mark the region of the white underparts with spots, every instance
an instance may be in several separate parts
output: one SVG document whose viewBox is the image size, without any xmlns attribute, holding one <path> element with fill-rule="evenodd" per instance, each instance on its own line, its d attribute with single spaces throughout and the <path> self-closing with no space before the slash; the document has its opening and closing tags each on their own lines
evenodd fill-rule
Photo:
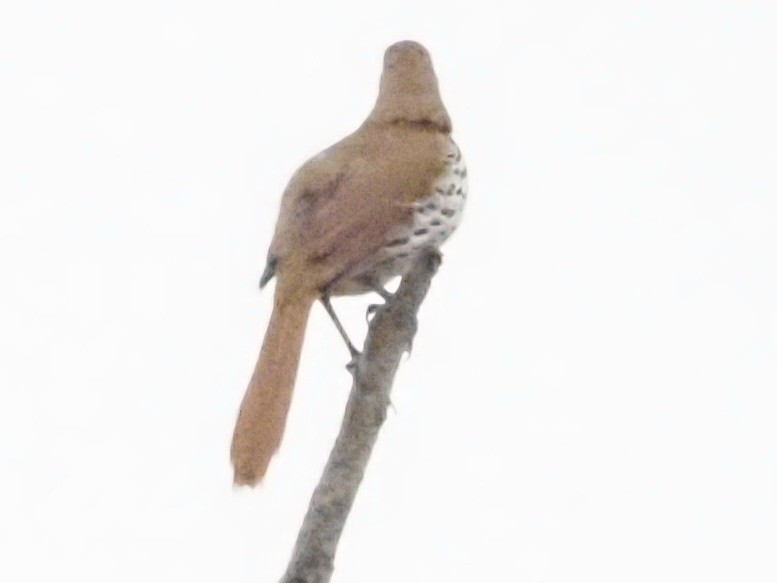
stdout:
<svg viewBox="0 0 777 583">
<path fill-rule="evenodd" d="M 424 248 L 432 247 L 437 248 L 453 233 L 460 223 L 467 195 L 467 170 L 460 150 L 451 138 L 449 151 L 446 157 L 446 169 L 435 182 L 432 195 L 414 205 L 415 211 L 411 228 L 406 227 L 396 233 L 384 248 L 387 259 L 397 264 L 405 263 L 401 259 L 406 259 L 409 264 L 417 252 Z M 405 271 L 398 265 L 396 271 L 401 272 Z"/>
</svg>

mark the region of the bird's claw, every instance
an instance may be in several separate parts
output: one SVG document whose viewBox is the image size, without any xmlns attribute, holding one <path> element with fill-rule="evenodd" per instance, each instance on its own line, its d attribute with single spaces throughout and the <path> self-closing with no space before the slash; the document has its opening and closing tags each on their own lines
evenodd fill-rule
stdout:
<svg viewBox="0 0 777 583">
<path fill-rule="evenodd" d="M 368 324 L 369 324 L 374 316 L 374 315 L 382 306 L 379 304 L 372 304 L 367 307 L 366 316 L 366 320 Z"/>
</svg>

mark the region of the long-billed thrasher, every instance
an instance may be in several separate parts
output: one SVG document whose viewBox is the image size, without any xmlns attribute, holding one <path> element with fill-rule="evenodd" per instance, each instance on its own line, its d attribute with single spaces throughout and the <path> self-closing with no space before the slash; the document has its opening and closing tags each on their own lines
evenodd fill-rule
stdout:
<svg viewBox="0 0 777 583">
<path fill-rule="evenodd" d="M 261 285 L 276 277 L 274 307 L 255 369 L 241 404 L 231 448 L 235 484 L 255 485 L 261 480 L 281 440 L 290 403 L 309 312 L 316 299 L 320 299 L 334 318 L 328 297 L 383 290 L 383 285 L 391 278 L 405 274 L 421 249 L 440 246 L 458 226 L 467 194 L 467 172 L 459 149 L 451 138 L 451 121 L 441 99 L 429 52 L 420 44 L 405 40 L 386 49 L 377 103 L 364 123 L 356 131 L 303 164 L 292 177 L 282 197 L 281 206 Z"/>
</svg>

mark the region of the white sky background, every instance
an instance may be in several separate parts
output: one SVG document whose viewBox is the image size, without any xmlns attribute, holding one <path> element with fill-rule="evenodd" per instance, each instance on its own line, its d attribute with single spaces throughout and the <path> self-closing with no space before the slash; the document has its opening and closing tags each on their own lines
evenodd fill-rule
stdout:
<svg viewBox="0 0 777 583">
<path fill-rule="evenodd" d="M 771 2 L 358 2 L 8 2 L 0 16 L 0 581 L 276 581 L 283 572 L 309 499 L 338 429 L 348 389 L 347 352 L 320 306 L 312 314 L 286 437 L 265 484 L 257 490 L 233 491 L 227 453 L 233 424 L 269 315 L 273 291 L 256 290 L 282 190 L 299 163 L 356 128 L 374 104 L 384 47 L 410 37 L 429 47 L 469 170 L 470 204 L 422 311 L 414 353 L 397 374 L 394 403 L 340 546 L 334 582 L 463 581 L 567 582 L 744 581 L 755 583 L 777 581 L 777 274 L 775 4 Z M 349 330 L 361 342 L 367 297 L 335 301 Z"/>
</svg>

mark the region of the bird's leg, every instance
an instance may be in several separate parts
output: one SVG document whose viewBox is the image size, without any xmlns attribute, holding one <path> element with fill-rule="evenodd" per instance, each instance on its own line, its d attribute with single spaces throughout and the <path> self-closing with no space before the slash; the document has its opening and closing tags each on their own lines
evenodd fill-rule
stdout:
<svg viewBox="0 0 777 583">
<path fill-rule="evenodd" d="M 393 298 L 394 294 L 385 289 L 382 285 L 375 283 L 371 283 L 371 288 L 372 286 L 373 291 L 382 297 L 384 301 L 388 302 Z"/>
<path fill-rule="evenodd" d="M 341 336 L 345 342 L 352 358 L 355 358 L 361 354 L 355 347 L 348 336 L 344 328 L 336 314 L 332 306 L 328 295 L 322 295 L 320 300 L 336 327 Z"/>
</svg>

